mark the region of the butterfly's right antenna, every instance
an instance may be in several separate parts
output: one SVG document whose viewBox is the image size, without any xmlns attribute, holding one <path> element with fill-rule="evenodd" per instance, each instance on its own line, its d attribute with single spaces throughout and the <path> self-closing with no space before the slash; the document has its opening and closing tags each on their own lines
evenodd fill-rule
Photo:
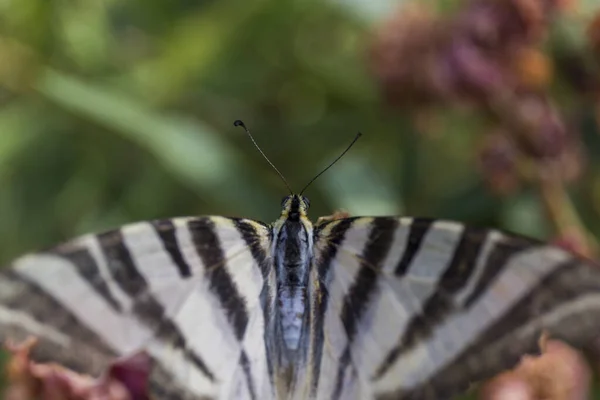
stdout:
<svg viewBox="0 0 600 400">
<path fill-rule="evenodd" d="M 332 162 L 324 169 L 319 173 L 301 190 L 300 195 L 302 195 L 307 188 L 318 178 L 325 172 L 330 168 L 346 154 L 355 143 L 362 135 L 362 133 L 358 132 L 354 139 L 346 149 Z"/>
<path fill-rule="evenodd" d="M 293 194 L 293 192 L 290 186 L 287 181 L 283 175 L 268 158 L 258 145 L 248 129 L 244 123 L 240 120 L 237 120 L 234 122 L 234 126 L 241 126 L 246 132 L 252 141 L 255 146 L 265 159 L 281 178 L 291 194 Z"/>
</svg>

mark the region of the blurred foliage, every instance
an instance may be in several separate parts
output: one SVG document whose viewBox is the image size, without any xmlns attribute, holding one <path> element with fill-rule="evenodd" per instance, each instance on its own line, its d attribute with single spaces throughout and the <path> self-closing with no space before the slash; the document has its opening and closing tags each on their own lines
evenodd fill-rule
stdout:
<svg viewBox="0 0 600 400">
<path fill-rule="evenodd" d="M 0 0 L 0 157 L 0 213 L 0 261 L 4 262 L 26 250 L 43 247 L 84 232 L 100 230 L 133 221 L 179 215 L 218 214 L 246 216 L 271 221 L 278 215 L 280 199 L 287 191 L 241 130 L 231 126 L 235 118 L 243 118 L 264 150 L 297 189 L 329 162 L 360 130 L 366 134 L 349 156 L 309 190 L 316 216 L 342 206 L 356 213 L 403 213 L 406 198 L 422 205 L 425 198 L 419 193 L 432 185 L 417 185 L 429 172 L 412 165 L 419 160 L 404 160 L 409 149 L 402 145 L 412 127 L 405 117 L 384 112 L 363 60 L 369 42 L 368 23 L 340 5 L 308 1 L 98 1 Z M 466 165 L 438 176 L 438 190 L 461 178 Z M 454 154 L 445 157 L 458 157 L 468 149 L 456 144 Z M 440 205 L 444 202 L 430 194 L 428 203 Z M 411 194 L 404 197 L 404 183 L 412 185 Z"/>
<path fill-rule="evenodd" d="M 547 239 L 556 236 L 535 187 L 526 184 L 502 196 L 490 189 L 478 165 L 481 132 L 487 128 L 484 116 L 473 110 L 441 104 L 425 115 L 410 108 L 393 107 L 382 97 L 368 61 L 374 32 L 395 5 L 379 1 L 380 11 L 375 14 L 368 0 L 354 2 L 302 0 L 119 0 L 0 0 L 0 264 L 26 251 L 46 247 L 79 234 L 106 229 L 134 221 L 182 215 L 221 214 L 272 221 L 278 216 L 281 197 L 287 194 L 285 187 L 241 130 L 231 124 L 239 117 L 249 126 L 261 148 L 298 190 L 345 148 L 358 130 L 364 134 L 352 151 L 306 191 L 311 200 L 313 219 L 342 208 L 355 215 L 394 214 L 432 216 L 505 229 Z M 558 105 L 572 112 L 569 122 L 580 132 L 586 160 L 584 173 L 568 187 L 570 198 L 587 230 L 600 235 L 600 152 L 595 101 L 579 101 L 580 96 L 561 76 L 553 76 L 549 89 Z M 575 12 L 558 15 L 543 46 L 553 63 L 556 55 L 586 52 L 585 28 L 598 4 L 590 0 L 574 5 Z M 455 0 L 427 1 L 443 15 L 459 9 L 463 3 Z"/>
<path fill-rule="evenodd" d="M 296 189 L 300 187 L 337 155 L 359 130 L 365 134 L 348 155 L 309 189 L 313 218 L 343 207 L 353 214 L 393 214 L 437 216 L 502 227 L 539 236 L 547 234 L 534 194 L 525 191 L 509 198 L 498 198 L 487 192 L 474 165 L 479 120 L 474 116 L 452 111 L 438 113 L 434 138 L 417 135 L 412 113 L 399 112 L 384 105 L 366 62 L 375 20 L 364 18 L 361 8 L 350 8 L 340 2 L 292 1 L 138 1 L 1 0 L 0 5 L 0 213 L 0 262 L 5 262 L 24 251 L 41 248 L 85 232 L 100 230 L 133 221 L 181 215 L 216 214 L 245 216 L 271 221 L 278 215 L 280 200 L 286 189 L 240 129 L 231 126 L 235 118 L 243 118 L 264 150 Z M 598 222 L 596 210 L 590 210 L 591 219 Z"/>
</svg>

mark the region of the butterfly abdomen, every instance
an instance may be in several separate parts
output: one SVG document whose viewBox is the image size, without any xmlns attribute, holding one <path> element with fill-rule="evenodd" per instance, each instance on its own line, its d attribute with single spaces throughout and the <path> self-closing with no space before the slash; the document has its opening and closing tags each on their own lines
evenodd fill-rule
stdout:
<svg viewBox="0 0 600 400">
<path fill-rule="evenodd" d="M 287 348 L 294 351 L 298 349 L 304 321 L 306 296 L 306 288 L 298 287 L 290 287 L 286 288 L 282 288 L 279 294 L 279 305 L 281 313 L 281 322 L 284 342 Z"/>
</svg>

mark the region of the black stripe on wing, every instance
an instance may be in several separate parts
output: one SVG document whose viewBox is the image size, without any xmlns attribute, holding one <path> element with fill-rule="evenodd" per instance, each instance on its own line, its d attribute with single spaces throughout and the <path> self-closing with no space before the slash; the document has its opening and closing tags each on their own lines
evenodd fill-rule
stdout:
<svg viewBox="0 0 600 400">
<path fill-rule="evenodd" d="M 407 242 L 402 256 L 395 269 L 395 274 L 399 276 L 405 274 L 409 268 L 414 258 L 418 253 L 427 234 L 435 220 L 428 218 L 413 218 L 411 222 L 407 238 Z"/>
<path fill-rule="evenodd" d="M 377 280 L 380 276 L 380 272 L 393 242 L 394 234 L 398 225 L 398 218 L 391 218 L 380 217 L 373 219 L 367 241 L 360 258 L 360 264 L 359 271 L 352 285 L 344 298 L 341 314 L 341 320 L 348 338 L 348 342 L 339 363 L 334 392 L 332 399 L 337 399 L 341 396 L 344 373 L 351 360 L 350 349 L 359 324 L 366 308 L 377 286 Z"/>
<path fill-rule="evenodd" d="M 252 224 L 248 220 L 236 218 L 231 218 L 236 228 L 244 240 L 246 244 L 250 249 L 252 255 L 259 268 L 264 279 L 266 279 L 272 267 L 271 263 L 269 260 L 269 256 L 261 244 L 261 235 Z M 263 227 L 268 230 L 268 241 L 272 242 L 272 230 L 266 226 Z M 254 223 L 258 223 L 255 220 Z"/>
<path fill-rule="evenodd" d="M 176 236 L 176 229 L 172 220 L 167 219 L 165 220 L 158 220 L 151 222 L 162 243 L 165 250 L 169 255 L 171 259 L 177 267 L 180 275 L 183 278 L 189 278 L 192 274 L 191 268 L 184 258 Z"/>
<path fill-rule="evenodd" d="M 472 291 L 468 296 L 465 301 L 464 307 L 469 308 L 475 304 L 493 283 L 508 260 L 516 254 L 528 248 L 542 245 L 542 243 L 536 240 L 515 235 L 508 236 L 502 235 L 502 238 L 494 243 L 493 247 L 488 255 L 477 283 Z"/>
<path fill-rule="evenodd" d="M 330 279 L 330 267 L 337 254 L 339 247 L 344 240 L 346 233 L 351 227 L 354 221 L 357 217 L 331 221 L 319 226 L 314 235 L 314 242 L 323 241 L 325 247 L 321 254 L 320 259 L 314 261 L 318 280 L 317 292 L 312 298 L 314 304 L 311 311 L 312 325 L 313 332 L 312 333 L 311 353 L 309 358 L 313 363 L 311 370 L 311 396 L 315 396 L 318 388 L 321 366 L 324 341 L 323 329 L 324 327 L 324 319 L 329 299 L 329 293 L 327 286 Z M 333 226 L 326 237 L 322 237 L 322 230 L 328 226 Z"/>
<path fill-rule="evenodd" d="M 487 231 L 482 229 L 466 227 L 461 234 L 461 238 L 455 249 L 451 261 L 446 267 L 433 293 L 425 300 L 421 313 L 412 317 L 406 328 L 401 334 L 397 344 L 387 355 L 385 359 L 377 369 L 374 379 L 380 378 L 393 366 L 401 355 L 410 350 L 431 335 L 436 327 L 443 323 L 455 311 L 453 295 L 464 287 L 468 282 L 475 268 L 479 255 L 487 237 Z"/>
<path fill-rule="evenodd" d="M 100 297 L 104 299 L 109 306 L 118 313 L 122 313 L 122 306 L 113 295 L 104 279 L 100 274 L 96 261 L 88 249 L 84 247 L 68 245 L 69 246 L 61 246 L 49 251 L 50 254 L 54 253 L 68 260 L 76 267 L 74 271 L 90 284 L 93 289 Z"/>
<path fill-rule="evenodd" d="M 251 253 L 261 272 L 263 278 L 264 284 L 260 294 L 260 303 L 262 308 L 264 325 L 265 326 L 263 335 L 267 354 L 267 366 L 271 383 L 273 383 L 273 359 L 272 355 L 274 351 L 272 327 L 273 311 L 272 303 L 275 296 L 275 292 L 276 288 L 272 287 L 268 284 L 269 275 L 272 269 L 272 262 L 269 255 L 261 244 L 261 235 L 257 230 L 254 225 L 247 220 L 241 219 L 233 218 L 234 225 L 250 249 Z M 268 243 L 272 242 L 272 231 L 268 226 L 263 227 L 268 230 Z"/>
<path fill-rule="evenodd" d="M 202 261 L 205 268 L 205 276 L 209 283 L 210 290 L 215 294 L 223 306 L 227 315 L 229 322 L 233 328 L 236 337 L 240 342 L 243 338 L 247 327 L 249 317 L 246 308 L 246 304 L 228 271 L 226 267 L 226 259 L 215 229 L 215 225 L 213 221 L 208 218 L 199 218 L 188 223 L 188 228 L 191 234 L 192 240 L 196 250 Z"/>
<path fill-rule="evenodd" d="M 245 302 L 236 285 L 226 267 L 227 261 L 213 222 L 210 218 L 200 218 L 187 223 L 196 250 L 202 261 L 205 268 L 205 276 L 208 281 L 210 290 L 217 296 L 227 315 L 228 320 L 234 331 L 237 340 L 241 343 L 247 328 L 249 317 Z M 239 363 L 243 368 L 248 384 L 248 390 L 251 395 L 255 393 L 251 376 L 248 366 L 248 357 L 242 348 Z"/>
<path fill-rule="evenodd" d="M 244 372 L 248 389 L 248 393 L 250 396 L 250 400 L 256 400 L 256 394 L 253 383 L 251 369 L 251 365 L 246 353 L 242 350 L 238 364 L 241 365 Z"/>
<path fill-rule="evenodd" d="M 132 314 L 152 330 L 159 339 L 182 350 L 186 358 L 190 361 L 211 381 L 215 380 L 214 374 L 208 367 L 205 361 L 197 354 L 187 348 L 187 340 L 173 321 L 169 319 L 162 304 L 155 299 L 150 292 L 148 284 L 137 268 L 120 230 L 115 230 L 97 235 L 98 241 L 104 254 L 108 267 L 114 280 L 130 297 L 133 302 Z"/>
</svg>

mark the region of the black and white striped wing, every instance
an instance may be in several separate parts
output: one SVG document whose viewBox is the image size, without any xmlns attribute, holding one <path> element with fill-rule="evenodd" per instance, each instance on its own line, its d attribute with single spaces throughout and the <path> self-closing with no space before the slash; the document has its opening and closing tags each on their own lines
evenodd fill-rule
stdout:
<svg viewBox="0 0 600 400">
<path fill-rule="evenodd" d="M 311 388 L 318 398 L 337 399 L 445 399 L 463 391 L 471 383 L 491 376 L 514 365 L 525 352 L 537 352 L 542 331 L 575 345 L 583 345 L 600 332 L 600 268 L 555 247 L 491 230 L 473 229 L 458 223 L 421 219 L 380 217 L 344 219 L 326 223 L 316 229 L 314 281 L 319 282 L 314 293 L 312 311 L 316 327 L 311 345 L 312 380 Z"/>
<path fill-rule="evenodd" d="M 116 230 L 97 235 L 88 235 L 48 251 L 22 257 L 0 272 L 0 337 L 4 339 L 32 334 L 42 340 L 33 353 L 40 359 L 58 361 L 81 372 L 98 373 L 117 357 L 145 348 L 156 362 L 150 386 L 152 393 L 160 400 L 194 398 L 269 399 L 273 396 L 265 353 L 263 307 L 260 303 L 263 286 L 273 279 L 268 252 L 271 239 L 271 229 L 257 222 L 216 217 L 174 219 L 128 225 Z"/>
</svg>

